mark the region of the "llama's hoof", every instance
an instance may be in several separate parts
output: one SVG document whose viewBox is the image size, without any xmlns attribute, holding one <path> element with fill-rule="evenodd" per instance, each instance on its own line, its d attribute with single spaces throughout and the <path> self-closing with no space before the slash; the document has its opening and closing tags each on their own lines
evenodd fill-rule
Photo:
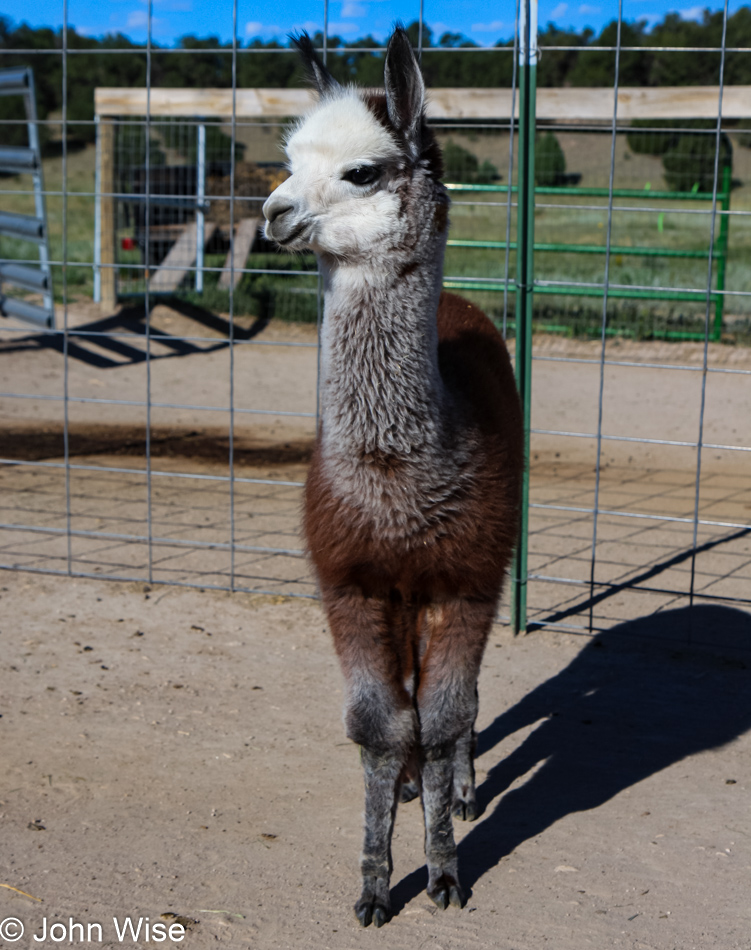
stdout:
<svg viewBox="0 0 751 950">
<path fill-rule="evenodd" d="M 460 799 L 455 799 L 452 809 L 452 814 L 457 818 L 463 821 L 474 821 L 478 816 L 478 810 L 476 800 L 464 801 Z"/>
<path fill-rule="evenodd" d="M 402 803 L 410 802 L 419 796 L 419 786 L 413 781 L 408 781 L 401 784 L 399 801 Z"/>
<path fill-rule="evenodd" d="M 440 909 L 444 910 L 450 905 L 460 908 L 464 906 L 465 900 L 463 892 L 458 882 L 448 875 L 442 875 L 436 882 L 428 887 L 428 895 L 431 899 Z"/>
<path fill-rule="evenodd" d="M 390 919 L 390 909 L 381 902 L 371 897 L 361 897 L 355 905 L 355 914 L 362 927 L 368 927 L 372 922 L 378 929 Z"/>
</svg>

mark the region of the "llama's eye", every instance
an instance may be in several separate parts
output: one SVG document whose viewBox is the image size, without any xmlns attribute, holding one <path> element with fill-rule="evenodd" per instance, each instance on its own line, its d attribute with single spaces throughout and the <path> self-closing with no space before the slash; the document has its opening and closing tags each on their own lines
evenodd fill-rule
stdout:
<svg viewBox="0 0 751 950">
<path fill-rule="evenodd" d="M 348 181 L 358 186 L 364 186 L 373 183 L 380 175 L 381 170 L 376 166 L 365 165 L 355 167 L 343 175 L 343 180 Z"/>
</svg>

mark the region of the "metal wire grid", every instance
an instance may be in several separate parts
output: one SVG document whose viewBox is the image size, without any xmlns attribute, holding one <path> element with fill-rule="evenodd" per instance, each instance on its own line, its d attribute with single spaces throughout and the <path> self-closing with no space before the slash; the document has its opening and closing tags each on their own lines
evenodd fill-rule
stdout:
<svg viewBox="0 0 751 950">
<path fill-rule="evenodd" d="M 146 318 L 144 340 L 145 348 L 146 400 L 118 400 L 71 396 L 69 390 L 69 349 L 71 337 L 98 339 L 132 339 L 132 333 L 73 329 L 69 327 L 66 276 L 68 258 L 67 249 L 67 56 L 72 52 L 67 43 L 67 5 L 64 1 L 63 17 L 64 21 L 61 55 L 63 63 L 63 110 L 61 123 L 63 138 L 62 190 L 50 193 L 63 198 L 63 260 L 54 262 L 63 268 L 63 330 L 64 383 L 62 396 L 41 396 L 45 400 L 62 401 L 64 412 L 64 462 L 24 462 L 10 458 L 0 460 L 5 465 L 28 465 L 40 471 L 63 470 L 65 478 L 65 527 L 17 524 L 13 521 L 0 525 L 3 529 L 63 537 L 67 544 L 67 569 L 62 571 L 43 568 L 44 572 L 61 573 L 78 576 L 101 576 L 94 573 L 75 569 L 71 542 L 73 538 L 132 543 L 146 542 L 148 554 L 147 580 L 154 582 L 154 549 L 157 545 L 228 552 L 229 556 L 229 577 L 227 583 L 170 580 L 182 586 L 209 587 L 263 591 L 263 580 L 276 580 L 275 571 L 268 571 L 268 577 L 253 577 L 262 584 L 244 585 L 236 583 L 235 560 L 237 553 L 302 559 L 300 547 L 249 545 L 238 542 L 236 537 L 235 494 L 237 486 L 267 486 L 277 492 L 302 488 L 302 481 L 240 477 L 234 471 L 234 427 L 236 411 L 252 414 L 315 417 L 315 412 L 296 413 L 274 410 L 236 409 L 234 397 L 234 356 L 236 343 L 252 346 L 305 346 L 314 344 L 294 343 L 274 344 L 267 341 L 235 341 L 234 336 L 234 279 L 229 282 L 229 407 L 160 402 L 152 399 L 152 345 L 163 337 L 152 332 L 150 289 L 147 281 L 144 288 Z M 71 474 L 78 472 L 95 473 L 100 476 L 143 476 L 143 469 L 132 467 L 71 463 L 69 406 L 76 403 L 88 403 L 146 408 L 145 464 L 147 535 L 130 532 L 89 531 L 71 528 Z M 151 447 L 152 408 L 190 409 L 196 411 L 229 411 L 228 475 L 166 471 L 153 468 Z M 229 506 L 229 541 L 203 541 L 161 536 L 154 532 L 153 481 L 160 478 L 177 478 L 227 487 Z M 145 216 L 146 246 L 149 247 L 150 211 L 150 153 L 152 53 L 152 5 L 148 2 L 146 55 L 147 107 L 143 126 L 145 134 Z M 230 209 L 230 234 L 233 235 L 236 120 L 237 3 L 233 2 L 231 155 L 229 205 Z M 109 570 L 106 576 L 116 579 L 143 579 L 127 573 Z M 184 342 L 216 342 L 212 339 L 198 336 L 180 338 Z M 41 398 L 34 394 L 7 393 L 8 398 Z M 234 277 L 234 257 L 230 254 L 230 277 Z M 24 333 L 20 328 L 10 328 L 10 332 Z M 286 590 L 287 595 L 297 595 L 295 590 Z M 17 565 L 3 564 L 6 569 Z"/>
<path fill-rule="evenodd" d="M 606 435 L 603 431 L 603 401 L 606 366 L 635 366 L 631 361 L 606 360 L 608 317 L 608 293 L 615 285 L 609 280 L 615 191 L 615 157 L 620 59 L 621 55 L 622 0 L 619 0 L 615 53 L 614 106 L 611 128 L 611 148 L 607 214 L 600 354 L 596 433 L 587 433 L 534 429 L 532 433 L 570 438 L 594 438 L 596 442 L 594 500 L 592 506 L 558 505 L 531 503 L 535 509 L 590 516 L 592 521 L 589 575 L 588 581 L 530 573 L 529 580 L 588 587 L 589 599 L 570 609 L 557 611 L 541 620 L 541 625 L 573 626 L 565 622 L 567 617 L 588 608 L 588 631 L 595 629 L 594 607 L 612 591 L 630 587 L 670 595 L 687 595 L 689 605 L 697 599 L 749 604 L 749 597 L 727 598 L 696 591 L 696 562 L 699 551 L 698 536 L 700 527 L 737 529 L 735 537 L 744 537 L 751 529 L 747 522 L 717 521 L 700 518 L 700 497 L 703 449 L 710 448 L 742 452 L 749 451 L 749 446 L 704 443 L 704 432 L 707 378 L 711 371 L 725 371 L 708 365 L 710 314 L 716 224 L 718 217 L 718 192 L 722 102 L 724 84 L 728 5 L 724 5 L 717 116 L 715 130 L 714 166 L 707 278 L 705 291 L 705 325 L 702 368 L 661 364 L 642 364 L 661 371 L 677 369 L 701 371 L 701 392 L 697 441 L 691 442 L 676 440 L 638 438 L 616 435 Z M 694 485 L 693 518 L 688 518 L 629 511 L 603 509 L 600 504 L 603 445 L 605 441 L 668 445 L 690 447 L 696 451 L 696 471 Z M 596 575 L 598 548 L 598 527 L 602 516 L 633 519 L 674 525 L 683 524 L 692 526 L 692 543 L 686 555 L 690 561 L 690 580 L 687 591 L 643 586 L 644 582 L 660 570 L 645 571 L 622 584 L 597 582 Z M 577 624 L 574 629 L 581 630 L 583 625 Z"/>
<path fill-rule="evenodd" d="M 300 490 L 302 481 L 242 477 L 236 474 L 234 462 L 234 433 L 237 414 L 285 415 L 309 418 L 316 416 L 314 412 L 301 413 L 243 408 L 235 405 L 235 348 L 239 346 L 304 346 L 313 344 L 289 342 L 282 344 L 259 340 L 240 340 L 235 338 L 234 285 L 232 280 L 229 298 L 229 407 L 200 405 L 154 400 L 152 396 L 152 347 L 166 337 L 152 329 L 150 319 L 146 319 L 145 332 L 146 396 L 145 400 L 115 400 L 71 395 L 69 381 L 70 340 L 78 337 L 91 339 L 104 338 L 112 339 L 133 337 L 127 332 L 86 330 L 70 327 L 68 319 L 68 216 L 67 93 L 67 57 L 81 51 L 67 48 L 67 27 L 63 25 L 62 64 L 63 102 L 62 125 L 63 136 L 62 173 L 62 187 L 60 191 L 49 191 L 48 196 L 62 197 L 62 260 L 51 262 L 60 266 L 62 273 L 63 319 L 62 342 L 64 368 L 63 393 L 60 397 L 11 392 L 0 394 L 6 398 L 50 399 L 62 402 L 64 414 L 64 458 L 62 462 L 20 462 L 16 458 L 1 459 L 2 465 L 15 466 L 20 464 L 31 466 L 40 471 L 63 470 L 65 477 L 65 521 L 62 527 L 18 524 L 14 522 L 0 523 L 0 528 L 12 531 L 22 530 L 45 535 L 58 536 L 65 539 L 67 548 L 67 565 L 65 570 L 59 572 L 79 576 L 102 576 L 97 574 L 76 569 L 72 548 L 72 538 L 82 538 L 105 542 L 147 543 L 148 552 L 147 580 L 152 583 L 154 576 L 154 550 L 157 546 L 188 547 L 199 551 L 206 548 L 216 551 L 226 551 L 229 555 L 229 576 L 226 584 L 173 579 L 169 582 L 191 586 L 274 591 L 275 587 L 264 588 L 263 583 L 246 584 L 236 575 L 236 554 L 259 555 L 264 558 L 301 558 L 302 554 L 298 546 L 285 547 L 244 544 L 237 539 L 236 520 L 236 490 L 242 486 L 261 486 L 284 490 Z M 562 624 L 576 630 L 599 629 L 593 613 L 595 603 L 613 588 L 634 587 L 645 590 L 641 575 L 621 584 L 598 581 L 596 575 L 598 548 L 598 527 L 602 518 L 631 519 L 670 524 L 691 526 L 693 534 L 690 552 L 691 574 L 688 596 L 692 603 L 695 597 L 712 601 L 713 595 L 695 591 L 696 557 L 699 550 L 699 528 L 733 529 L 742 533 L 751 530 L 751 526 L 741 521 L 700 518 L 700 486 L 702 470 L 702 451 L 707 448 L 737 452 L 751 451 L 751 446 L 704 442 L 704 425 L 707 377 L 712 373 L 751 375 L 751 371 L 708 366 L 708 358 L 710 293 L 712 277 L 712 251 L 717 218 L 723 213 L 734 216 L 750 215 L 749 211 L 720 211 L 717 206 L 719 147 L 721 131 L 721 101 L 724 88 L 724 66 L 726 53 L 747 51 L 726 47 L 728 8 L 726 1 L 723 16 L 722 46 L 714 50 L 721 55 L 719 97 L 715 136 L 715 165 L 712 206 L 710 214 L 711 233 L 707 283 L 706 290 L 696 290 L 697 296 L 704 295 L 706 302 L 706 326 L 702 366 L 607 359 L 608 290 L 621 287 L 609 280 L 612 228 L 614 212 L 623 213 L 655 212 L 655 207 L 646 203 L 640 206 L 614 207 L 614 171 L 616 135 L 627 127 L 618 125 L 616 94 L 611 129 L 611 154 L 605 254 L 605 277 L 602 285 L 572 281 L 570 287 L 601 286 L 604 291 L 602 312 L 601 353 L 598 361 L 534 354 L 533 360 L 566 363 L 596 364 L 599 369 L 598 422 L 595 433 L 545 429 L 532 429 L 533 435 L 580 439 L 596 439 L 596 459 L 594 501 L 592 505 L 564 505 L 532 501 L 531 508 L 545 513 L 562 512 L 576 517 L 585 516 L 592 518 L 589 580 L 535 573 L 530 573 L 529 580 L 561 585 L 587 588 L 589 593 L 588 602 L 575 604 L 567 613 L 581 613 L 583 608 L 588 608 L 589 616 L 587 625 L 571 626 L 559 615 L 567 611 L 554 611 L 546 617 L 535 617 L 535 624 Z M 146 409 L 146 536 L 132 533 L 74 529 L 72 525 L 71 476 L 77 472 L 101 473 L 105 470 L 108 476 L 143 476 L 143 470 L 135 467 L 72 463 L 70 452 L 70 427 L 69 408 L 76 403 L 124 405 Z M 606 367 L 631 367 L 665 370 L 680 370 L 701 373 L 701 399 L 697 440 L 693 441 L 642 438 L 603 433 L 603 397 Z M 604 508 L 600 506 L 603 443 L 608 441 L 677 446 L 694 449 L 697 456 L 694 489 L 694 509 L 692 518 Z M 151 448 L 152 409 L 188 409 L 196 411 L 229 411 L 228 437 L 229 441 L 228 475 L 172 471 L 153 468 Z M 170 536 L 155 532 L 153 515 L 154 503 L 153 484 L 161 478 L 191 479 L 215 486 L 222 485 L 228 487 L 229 521 L 229 541 L 215 540 L 207 542 Z M 232 79 L 233 99 L 231 126 L 230 195 L 226 196 L 229 200 L 231 221 L 230 236 L 233 232 L 235 202 L 234 191 L 235 161 L 235 146 L 238 124 L 236 115 L 235 98 L 238 55 L 252 54 L 251 50 L 240 50 L 237 41 L 237 0 L 233 1 Z M 503 288 L 503 324 L 505 333 L 510 286 L 513 282 L 510 275 L 509 260 L 510 231 L 512 212 L 516 207 L 509 189 L 505 202 L 486 202 L 487 206 L 505 207 L 507 215 L 506 224 L 506 246 L 503 278 L 481 278 L 485 282 L 495 282 Z M 151 93 L 152 61 L 152 0 L 148 4 L 148 25 L 145 52 L 147 63 L 147 113 L 143 124 L 147 144 L 152 120 L 149 105 Z M 587 50 L 611 51 L 615 53 L 615 88 L 617 93 L 618 83 L 618 68 L 622 51 L 641 51 L 641 48 L 621 46 L 622 3 L 619 3 L 617 43 L 614 47 L 588 47 Z M 508 181 L 512 180 L 514 156 L 514 122 L 505 125 L 509 133 Z M 148 143 L 145 152 L 146 176 L 147 186 L 145 190 L 147 243 L 149 223 L 149 151 Z M 567 206 L 572 210 L 602 210 L 602 205 L 575 202 Z M 708 213 L 694 208 L 671 209 L 671 214 L 695 215 Z M 327 57 L 328 21 L 328 4 L 326 0 L 324 7 L 325 25 L 323 54 Z M 214 342 L 209 338 L 196 335 L 179 337 L 185 342 L 198 343 Z M 750 291 L 724 290 L 726 297 L 740 297 L 751 296 Z M 658 47 L 654 51 L 687 53 L 684 47 Z M 422 55 L 423 10 L 421 5 L 418 55 Z M 716 597 L 716 599 L 741 603 L 751 603 L 749 598 Z M 356 47 L 337 48 L 336 53 L 361 51 L 372 53 L 374 50 L 360 50 Z M 537 208 L 556 208 L 560 206 L 553 202 L 537 202 Z M 514 47 L 508 51 L 516 63 L 518 56 L 518 44 L 515 38 Z M 109 572 L 108 576 L 135 579 L 133 574 Z M 145 289 L 146 313 L 151 313 L 148 284 Z M 309 272 L 284 271 L 285 276 L 307 276 Z M 686 591 L 651 588 L 682 596 Z M 269 273 L 252 268 L 243 268 L 243 273 Z M 159 48 L 159 54 L 168 53 L 185 53 L 180 50 L 166 50 Z M 7 333 L 23 333 L 21 329 L 3 328 Z M 67 4 L 64 2 L 64 24 L 67 23 Z M 94 193 L 80 192 L 76 195 L 93 197 Z M 191 50 L 191 55 L 199 55 L 205 51 Z M 451 51 L 431 48 L 431 53 Z M 106 50 L 107 55 L 116 54 L 119 50 Z M 268 571 L 268 578 L 273 579 L 274 569 Z M 39 50 L 28 50 L 29 55 L 38 54 Z M 475 48 L 475 52 L 484 52 L 487 48 Z M 556 50 L 565 51 L 569 47 L 555 47 Z M 297 591 L 286 589 L 284 593 L 293 594 Z M 518 33 L 518 9 L 516 10 L 516 25 Z M 566 282 L 556 281 L 555 285 L 562 286 Z M 700 47 L 702 53 L 713 51 Z M 493 46 L 494 53 L 503 52 Z M 498 123 L 494 128 L 502 128 L 503 124 Z M 468 205 L 474 202 L 454 202 Z M 546 281 L 538 281 L 538 285 L 545 285 Z M 12 563 L 1 567 L 15 567 Z M 516 88 L 514 83 L 513 95 L 515 99 Z"/>
</svg>

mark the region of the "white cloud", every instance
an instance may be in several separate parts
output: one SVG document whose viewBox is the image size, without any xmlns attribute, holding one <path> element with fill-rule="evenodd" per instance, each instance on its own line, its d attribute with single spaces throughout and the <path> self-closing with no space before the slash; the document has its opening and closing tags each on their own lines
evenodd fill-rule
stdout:
<svg viewBox="0 0 751 950">
<path fill-rule="evenodd" d="M 245 35 L 249 37 L 266 36 L 274 36 L 284 33 L 283 29 L 277 25 L 266 25 L 259 21 L 248 21 L 245 26 Z"/>
<path fill-rule="evenodd" d="M 585 15 L 594 15 L 600 13 L 600 8 L 589 4 L 584 3 L 579 6 L 579 13 Z"/>
<path fill-rule="evenodd" d="M 689 20 L 702 21 L 705 9 L 705 7 L 699 5 L 678 11 L 684 20 Z"/>
<path fill-rule="evenodd" d="M 298 32 L 303 30 L 311 34 L 313 34 L 318 31 L 322 31 L 323 27 L 323 23 L 309 20 L 302 23 L 298 23 L 293 26 L 292 32 Z"/>
<path fill-rule="evenodd" d="M 148 26 L 148 16 L 147 11 L 141 10 L 137 10 L 129 12 L 126 23 L 127 28 L 132 29 L 146 29 Z"/>
<path fill-rule="evenodd" d="M 133 10 L 128 15 L 126 20 L 125 29 L 137 31 L 148 31 L 148 14 L 146 10 Z M 164 35 L 170 33 L 170 24 L 166 19 L 152 16 L 151 23 L 151 29 L 152 35 Z M 117 15 L 110 16 L 110 21 L 116 29 L 122 29 L 120 17 Z"/>
<path fill-rule="evenodd" d="M 489 23 L 476 23 L 472 25 L 471 32 L 476 32 L 480 33 L 485 32 L 496 32 L 502 29 L 504 25 L 503 21 L 495 20 Z"/>
<path fill-rule="evenodd" d="M 553 10 L 550 15 L 550 19 L 554 21 L 563 17 L 564 17 L 568 9 L 568 4 L 564 2 L 560 2 Z"/>
<path fill-rule="evenodd" d="M 347 0 L 342 5 L 341 17 L 345 19 L 364 17 L 367 13 L 367 7 L 360 3 L 354 2 L 354 0 Z"/>
<path fill-rule="evenodd" d="M 357 32 L 361 29 L 357 23 L 350 21 L 341 21 L 337 22 L 330 22 L 328 25 L 329 35 L 344 34 L 352 34 Z"/>
</svg>

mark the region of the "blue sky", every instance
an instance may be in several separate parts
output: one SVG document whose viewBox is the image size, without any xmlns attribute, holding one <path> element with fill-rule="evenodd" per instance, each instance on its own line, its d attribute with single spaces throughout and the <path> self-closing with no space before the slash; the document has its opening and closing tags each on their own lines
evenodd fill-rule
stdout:
<svg viewBox="0 0 751 950">
<path fill-rule="evenodd" d="M 481 45 L 492 45 L 499 39 L 513 35 L 515 0 L 424 0 L 424 18 L 438 36 L 445 31 L 460 32 Z M 232 0 L 153 0 L 153 40 L 163 45 L 171 45 L 181 34 L 192 33 L 200 36 L 217 35 L 226 42 L 232 35 Z M 311 32 L 323 28 L 324 0 L 286 0 L 275 4 L 246 0 L 238 0 L 238 38 L 244 42 L 255 36 L 283 39 L 289 31 L 304 28 Z M 387 35 L 395 18 L 408 22 L 418 17 L 420 0 L 329 0 L 329 32 L 350 40 L 370 33 L 380 40 Z M 81 32 L 95 36 L 120 30 L 136 42 L 146 40 L 147 0 L 68 0 L 68 22 Z M 551 21 L 562 27 L 599 29 L 617 15 L 617 0 L 539 0 L 539 14 L 541 25 Z M 717 2 L 695 5 L 689 0 L 676 3 L 669 0 L 623 0 L 624 17 L 630 20 L 645 19 L 653 23 L 670 11 L 677 10 L 685 18 L 700 19 L 705 5 L 715 10 L 721 6 Z M 33 26 L 60 26 L 63 18 L 63 3 L 59 0 L 5 0 L 1 12 L 16 22 L 26 21 Z M 731 2 L 731 12 L 742 4 Z"/>
</svg>

